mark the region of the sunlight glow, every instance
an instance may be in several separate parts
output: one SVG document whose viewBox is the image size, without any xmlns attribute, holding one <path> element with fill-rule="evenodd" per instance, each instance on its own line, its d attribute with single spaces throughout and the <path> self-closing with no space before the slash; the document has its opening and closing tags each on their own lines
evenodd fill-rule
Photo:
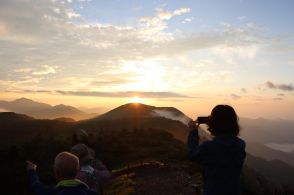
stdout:
<svg viewBox="0 0 294 195">
<path fill-rule="evenodd" d="M 135 97 L 131 98 L 130 103 L 143 103 L 143 99 L 137 96 L 133 96 Z"/>
<path fill-rule="evenodd" d="M 128 83 L 123 87 L 131 91 L 142 91 L 143 88 L 145 92 L 146 91 L 167 91 L 169 90 L 169 86 L 165 79 L 165 75 L 166 71 L 159 59 L 151 59 L 147 60 L 124 61 L 121 65 L 122 66 L 120 71 L 126 73 L 130 75 L 133 75 L 133 78 L 135 78 L 136 82 L 132 82 Z"/>
</svg>

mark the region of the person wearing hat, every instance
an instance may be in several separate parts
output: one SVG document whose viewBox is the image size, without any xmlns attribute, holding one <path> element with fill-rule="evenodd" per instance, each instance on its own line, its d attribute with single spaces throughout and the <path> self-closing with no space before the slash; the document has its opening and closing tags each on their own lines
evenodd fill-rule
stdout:
<svg viewBox="0 0 294 195">
<path fill-rule="evenodd" d="M 108 181 L 112 178 L 112 174 L 100 160 L 95 159 L 95 154 L 94 150 L 88 147 L 87 145 L 83 144 L 78 144 L 74 146 L 73 146 L 70 151 L 72 153 L 78 157 L 80 161 L 80 169 L 76 177 L 78 179 L 82 181 L 88 185 L 90 189 L 99 192 L 103 195 L 102 184 L 103 184 Z"/>
</svg>

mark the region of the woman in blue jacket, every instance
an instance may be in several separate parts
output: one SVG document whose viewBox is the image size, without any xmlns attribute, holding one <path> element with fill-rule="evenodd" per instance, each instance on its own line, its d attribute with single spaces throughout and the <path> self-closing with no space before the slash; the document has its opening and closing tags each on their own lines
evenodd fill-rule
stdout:
<svg viewBox="0 0 294 195">
<path fill-rule="evenodd" d="M 238 122 L 238 118 L 236 113 L 232 107 L 227 105 L 217 105 L 212 111 L 209 117 L 208 128 L 211 134 L 214 138 L 210 141 L 206 141 L 199 145 L 198 123 L 193 121 L 189 123 L 190 133 L 188 139 L 189 159 L 200 163 L 203 167 L 204 195 L 236 195 L 240 194 L 240 175 L 246 154 L 245 149 L 245 142 L 241 139 L 238 136 L 240 129 Z"/>
</svg>

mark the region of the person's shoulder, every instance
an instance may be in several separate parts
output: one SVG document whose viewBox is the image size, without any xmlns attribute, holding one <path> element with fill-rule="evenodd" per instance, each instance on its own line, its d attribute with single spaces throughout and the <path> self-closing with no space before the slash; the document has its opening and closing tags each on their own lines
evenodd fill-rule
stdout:
<svg viewBox="0 0 294 195">
<path fill-rule="evenodd" d="M 236 137 L 236 138 L 240 144 L 241 145 L 245 147 L 246 146 L 246 142 L 241 138 L 240 137 Z"/>
</svg>

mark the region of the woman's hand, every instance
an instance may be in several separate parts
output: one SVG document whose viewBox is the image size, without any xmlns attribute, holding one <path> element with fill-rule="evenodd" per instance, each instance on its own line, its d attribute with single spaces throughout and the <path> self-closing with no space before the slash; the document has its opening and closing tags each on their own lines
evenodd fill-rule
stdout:
<svg viewBox="0 0 294 195">
<path fill-rule="evenodd" d="M 191 120 L 188 124 L 189 129 L 192 130 L 198 130 L 199 125 L 195 122 L 197 121 L 193 121 Z"/>
<path fill-rule="evenodd" d="M 37 167 L 37 165 L 33 163 L 32 162 L 27 160 L 26 162 L 27 164 L 27 168 L 26 166 L 27 170 L 28 171 L 32 170 L 36 171 Z"/>
</svg>

